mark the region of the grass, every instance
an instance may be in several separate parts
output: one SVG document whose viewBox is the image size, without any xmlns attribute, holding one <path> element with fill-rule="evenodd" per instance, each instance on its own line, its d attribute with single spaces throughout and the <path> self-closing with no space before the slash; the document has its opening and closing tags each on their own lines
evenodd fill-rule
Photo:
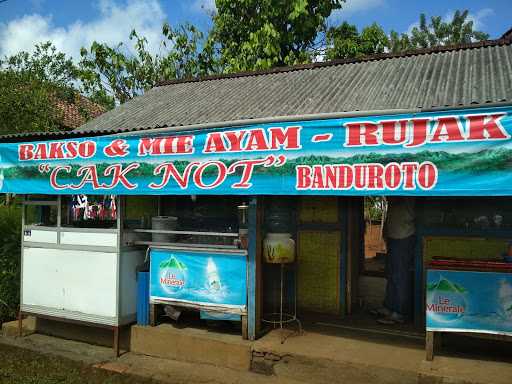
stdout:
<svg viewBox="0 0 512 384">
<path fill-rule="evenodd" d="M 0 383 L 4 384 L 52 384 L 56 383 L 63 384 L 79 383 L 98 384 L 122 384 L 127 383 L 134 384 L 155 384 L 160 383 L 153 380 L 145 379 L 137 377 L 110 372 L 92 367 L 84 364 L 60 357 L 46 355 L 31 351 L 15 347 L 0 344 Z"/>
</svg>

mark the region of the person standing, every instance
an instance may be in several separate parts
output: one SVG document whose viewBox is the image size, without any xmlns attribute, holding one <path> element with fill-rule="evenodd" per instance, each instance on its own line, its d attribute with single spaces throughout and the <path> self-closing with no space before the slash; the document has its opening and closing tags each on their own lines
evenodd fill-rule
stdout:
<svg viewBox="0 0 512 384">
<path fill-rule="evenodd" d="M 387 214 L 384 226 L 384 234 L 387 248 L 386 267 L 386 273 L 387 281 L 384 306 L 380 311 L 377 311 L 382 317 L 376 321 L 382 324 L 390 324 L 403 323 L 412 318 L 413 306 L 413 278 L 414 260 L 415 236 L 415 202 L 414 198 L 406 197 L 387 197 L 388 205 Z"/>
</svg>

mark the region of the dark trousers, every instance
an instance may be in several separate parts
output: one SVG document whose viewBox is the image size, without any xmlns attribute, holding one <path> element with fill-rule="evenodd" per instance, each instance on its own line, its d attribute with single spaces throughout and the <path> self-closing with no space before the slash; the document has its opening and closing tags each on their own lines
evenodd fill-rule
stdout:
<svg viewBox="0 0 512 384">
<path fill-rule="evenodd" d="M 414 259 L 415 236 L 413 235 L 403 239 L 387 239 L 387 247 L 386 270 L 387 282 L 385 300 L 384 304 L 386 308 L 407 318 L 412 317 L 413 307 L 413 281 Z"/>
</svg>

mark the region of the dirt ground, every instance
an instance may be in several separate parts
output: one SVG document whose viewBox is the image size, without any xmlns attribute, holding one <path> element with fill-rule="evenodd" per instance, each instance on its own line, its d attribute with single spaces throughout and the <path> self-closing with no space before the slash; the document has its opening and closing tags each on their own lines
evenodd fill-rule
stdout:
<svg viewBox="0 0 512 384">
<path fill-rule="evenodd" d="M 51 356 L 42 354 L 12 346 L 0 344 L 0 383 L 19 384 L 52 384 L 56 383 L 63 384 L 80 383 L 101 384 L 122 384 L 126 383 L 135 384 L 159 384 L 160 382 L 124 374 L 115 373 L 100 369 L 94 368 L 88 365 L 61 357 Z"/>
</svg>

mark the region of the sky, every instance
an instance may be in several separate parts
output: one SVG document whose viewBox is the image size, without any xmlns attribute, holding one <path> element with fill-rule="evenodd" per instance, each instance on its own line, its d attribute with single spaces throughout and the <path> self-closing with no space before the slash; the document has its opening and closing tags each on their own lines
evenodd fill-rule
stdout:
<svg viewBox="0 0 512 384">
<path fill-rule="evenodd" d="M 129 32 L 133 29 L 148 39 L 150 49 L 154 52 L 158 52 L 162 25 L 166 21 L 175 26 L 181 23 L 190 22 L 206 32 L 211 26 L 210 16 L 215 10 L 215 0 L 94 0 L 84 1 L 44 0 L 7 0 L 0 3 L 0 56 L 11 55 L 23 50 L 30 51 L 37 42 L 51 41 L 61 51 L 78 60 L 81 46 L 89 47 L 93 41 L 105 42 L 114 45 L 121 42 L 128 43 Z M 450 17 L 456 9 L 469 9 L 470 15 L 477 29 L 489 33 L 491 38 L 497 38 L 512 27 L 512 13 L 511 0 L 488 0 L 484 1 L 470 0 L 463 1 L 455 0 L 405 1 L 393 0 L 347 0 L 342 10 L 336 11 L 329 20 L 330 24 L 347 21 L 361 28 L 374 22 L 378 23 L 388 32 L 393 29 L 399 32 L 409 31 L 417 22 L 420 13 Z"/>
</svg>

